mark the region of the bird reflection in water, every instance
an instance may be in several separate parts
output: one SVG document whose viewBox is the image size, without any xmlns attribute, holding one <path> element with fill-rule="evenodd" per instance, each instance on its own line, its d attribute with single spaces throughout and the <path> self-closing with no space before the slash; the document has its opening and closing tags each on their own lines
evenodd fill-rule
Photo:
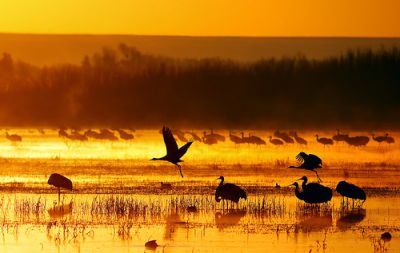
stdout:
<svg viewBox="0 0 400 253">
<path fill-rule="evenodd" d="M 347 230 L 363 221 L 365 219 L 366 215 L 366 210 L 364 209 L 358 209 L 354 210 L 348 211 L 343 211 L 340 213 L 340 217 L 337 219 L 336 223 L 336 227 L 342 231 L 343 231 Z"/>
<path fill-rule="evenodd" d="M 298 229 L 301 229 L 302 232 L 316 232 L 325 230 L 330 228 L 333 224 L 332 213 L 330 212 L 323 212 L 319 214 L 315 213 L 309 214 L 304 214 L 304 213 L 299 216 L 298 217 L 299 222 L 296 224 Z"/>
<path fill-rule="evenodd" d="M 50 217 L 53 218 L 60 218 L 64 216 L 72 213 L 73 207 L 73 202 L 71 201 L 70 203 L 59 205 L 55 205 L 47 210 Z"/>
<path fill-rule="evenodd" d="M 219 230 L 223 230 L 224 228 L 231 227 L 236 225 L 240 222 L 241 218 L 245 216 L 246 214 L 246 210 L 230 210 L 226 212 L 216 212 L 215 217 L 215 221 L 216 225 Z"/>
<path fill-rule="evenodd" d="M 164 240 L 173 240 L 176 233 L 176 229 L 179 227 L 185 226 L 186 224 L 186 222 L 182 221 L 180 215 L 176 212 L 175 212 L 166 216 L 165 221 L 166 221 L 165 228 L 164 236 Z"/>
</svg>

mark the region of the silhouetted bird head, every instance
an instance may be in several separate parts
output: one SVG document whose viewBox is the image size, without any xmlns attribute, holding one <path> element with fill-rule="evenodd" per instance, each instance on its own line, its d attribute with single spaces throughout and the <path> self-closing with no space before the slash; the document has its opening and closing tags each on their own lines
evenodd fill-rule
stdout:
<svg viewBox="0 0 400 253">
<path fill-rule="evenodd" d="M 306 181 L 309 179 L 305 176 L 302 177 L 297 180 L 301 180 Z"/>
<path fill-rule="evenodd" d="M 217 180 L 222 180 L 223 182 L 224 178 L 223 176 L 219 176 L 221 177 L 217 178 Z"/>
</svg>

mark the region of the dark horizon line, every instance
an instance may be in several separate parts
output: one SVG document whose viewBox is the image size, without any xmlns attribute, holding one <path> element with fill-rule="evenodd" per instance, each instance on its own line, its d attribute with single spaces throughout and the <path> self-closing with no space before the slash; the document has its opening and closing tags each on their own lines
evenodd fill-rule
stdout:
<svg viewBox="0 0 400 253">
<path fill-rule="evenodd" d="M 383 39 L 387 40 L 394 39 L 400 39 L 400 36 L 396 37 L 392 36 L 346 36 L 285 36 L 267 36 L 245 35 L 220 35 L 222 36 L 214 35 L 177 35 L 169 34 L 165 35 L 159 34 L 146 34 L 112 33 L 107 34 L 97 33 L 38 33 L 16 32 L 0 32 L 0 35 L 19 35 L 42 36 L 100 36 L 107 37 L 105 36 L 116 37 L 127 37 L 131 36 L 138 37 L 160 37 L 173 38 L 171 37 L 180 38 L 231 38 L 244 39 L 248 38 L 257 39 Z"/>
</svg>

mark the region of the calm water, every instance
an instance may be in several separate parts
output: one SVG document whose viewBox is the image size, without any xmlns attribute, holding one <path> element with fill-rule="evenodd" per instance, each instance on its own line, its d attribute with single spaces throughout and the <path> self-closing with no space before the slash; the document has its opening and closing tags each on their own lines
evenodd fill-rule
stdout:
<svg viewBox="0 0 400 253">
<path fill-rule="evenodd" d="M 353 252 L 395 252 L 400 248 L 400 197 L 398 189 L 400 185 L 400 155 L 398 143 L 386 145 L 371 141 L 366 147 L 356 148 L 343 144 L 325 147 L 315 141 L 314 132 L 299 133 L 309 141 L 309 146 L 291 145 L 276 147 L 268 143 L 271 132 L 251 132 L 268 141 L 264 146 L 236 145 L 228 140 L 211 146 L 195 142 L 185 157 L 183 166 L 184 178 L 180 178 L 176 168 L 166 163 L 149 161 L 150 158 L 164 155 L 165 150 L 161 135 L 156 131 L 136 131 L 134 141 L 97 141 L 81 142 L 67 141 L 58 137 L 56 130 L 45 129 L 45 135 L 34 129 L 11 129 L 8 133 L 18 133 L 24 138 L 21 143 L 13 144 L 4 138 L 0 138 L 0 219 L 0 252 L 143 252 L 145 241 L 156 239 L 160 245 L 155 252 L 220 252 L 226 250 L 233 252 Z M 340 196 L 335 195 L 332 203 L 315 210 L 298 202 L 291 187 L 285 187 L 304 175 L 316 181 L 315 173 L 286 168 L 296 164 L 295 155 L 301 151 L 317 154 L 324 160 L 324 167 L 319 173 L 325 185 L 334 188 L 338 181 L 345 179 L 364 187 L 369 197 L 361 209 L 354 210 L 343 208 Z M 242 201 L 238 209 L 222 210 L 222 205 L 215 202 L 213 196 L 219 175 L 225 175 L 226 181 L 237 183 L 247 190 L 249 197 L 247 201 Z M 63 192 L 64 212 L 52 210 L 57 199 L 56 189 L 47 185 L 47 177 L 54 172 L 64 174 L 74 182 L 74 192 Z M 379 238 L 384 231 L 391 231 L 393 239 L 385 244 Z M 172 183 L 172 189 L 162 189 L 159 182 Z M 194 204 L 199 210 L 191 214 L 186 208 Z M 333 132 L 318 132 L 322 136 L 331 137 Z M 282 186 L 279 190 L 273 186 L 277 183 Z M 400 134 L 390 133 L 397 139 Z M 228 131 L 218 131 L 228 136 Z"/>
</svg>

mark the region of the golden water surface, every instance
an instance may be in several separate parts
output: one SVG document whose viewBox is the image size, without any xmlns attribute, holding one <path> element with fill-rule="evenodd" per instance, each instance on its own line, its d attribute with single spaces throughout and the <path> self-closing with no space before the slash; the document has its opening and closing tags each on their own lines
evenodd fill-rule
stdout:
<svg viewBox="0 0 400 253">
<path fill-rule="evenodd" d="M 143 246 L 148 240 L 157 240 L 159 246 L 154 252 L 396 252 L 400 247 L 400 198 L 398 194 L 400 185 L 400 151 L 398 142 L 391 144 L 379 144 L 371 139 L 366 147 L 351 147 L 344 143 L 336 143 L 328 148 L 316 142 L 314 134 L 330 138 L 335 132 L 312 131 L 298 134 L 308 140 L 309 145 L 288 144 L 277 147 L 268 142 L 268 138 L 273 131 L 250 131 L 265 140 L 267 145 L 234 144 L 230 141 L 228 131 L 215 131 L 226 136 L 226 141 L 211 146 L 195 141 L 183 159 L 182 167 L 184 178 L 180 177 L 176 166 L 160 161 L 149 161 L 153 157 L 161 157 L 166 153 L 162 137 L 156 130 L 136 130 L 132 141 L 102 141 L 90 139 L 86 142 L 72 141 L 59 137 L 56 129 L 44 129 L 44 134 L 35 129 L 6 129 L 10 134 L 15 133 L 22 136 L 22 142 L 13 143 L 5 138 L 5 130 L 1 131 L 0 148 L 0 252 L 153 252 Z M 346 209 L 341 198 L 336 192 L 332 201 L 318 208 L 305 205 L 295 198 L 292 187 L 286 187 L 305 174 L 312 181 L 317 180 L 313 172 L 287 168 L 297 164 L 295 157 L 300 151 L 316 154 L 323 160 L 323 168 L 318 171 L 323 184 L 334 189 L 338 181 L 345 180 L 357 184 L 366 190 L 368 198 L 361 208 L 352 209 L 352 202 Z M 225 176 L 225 181 L 238 184 L 248 192 L 248 199 L 227 209 L 213 199 L 219 175 Z M 62 190 L 62 210 L 57 204 L 57 190 L 46 183 L 49 175 L 55 172 L 65 175 L 73 181 L 74 191 Z M 394 236 L 390 242 L 380 241 L 380 235 L 387 230 Z M 352 132 L 351 135 L 370 135 L 370 132 Z M 170 183 L 172 188 L 162 188 L 160 182 Z M 197 212 L 188 212 L 188 206 L 197 206 Z M 397 141 L 400 134 L 390 133 Z M 277 183 L 282 188 L 274 188 Z"/>
</svg>

